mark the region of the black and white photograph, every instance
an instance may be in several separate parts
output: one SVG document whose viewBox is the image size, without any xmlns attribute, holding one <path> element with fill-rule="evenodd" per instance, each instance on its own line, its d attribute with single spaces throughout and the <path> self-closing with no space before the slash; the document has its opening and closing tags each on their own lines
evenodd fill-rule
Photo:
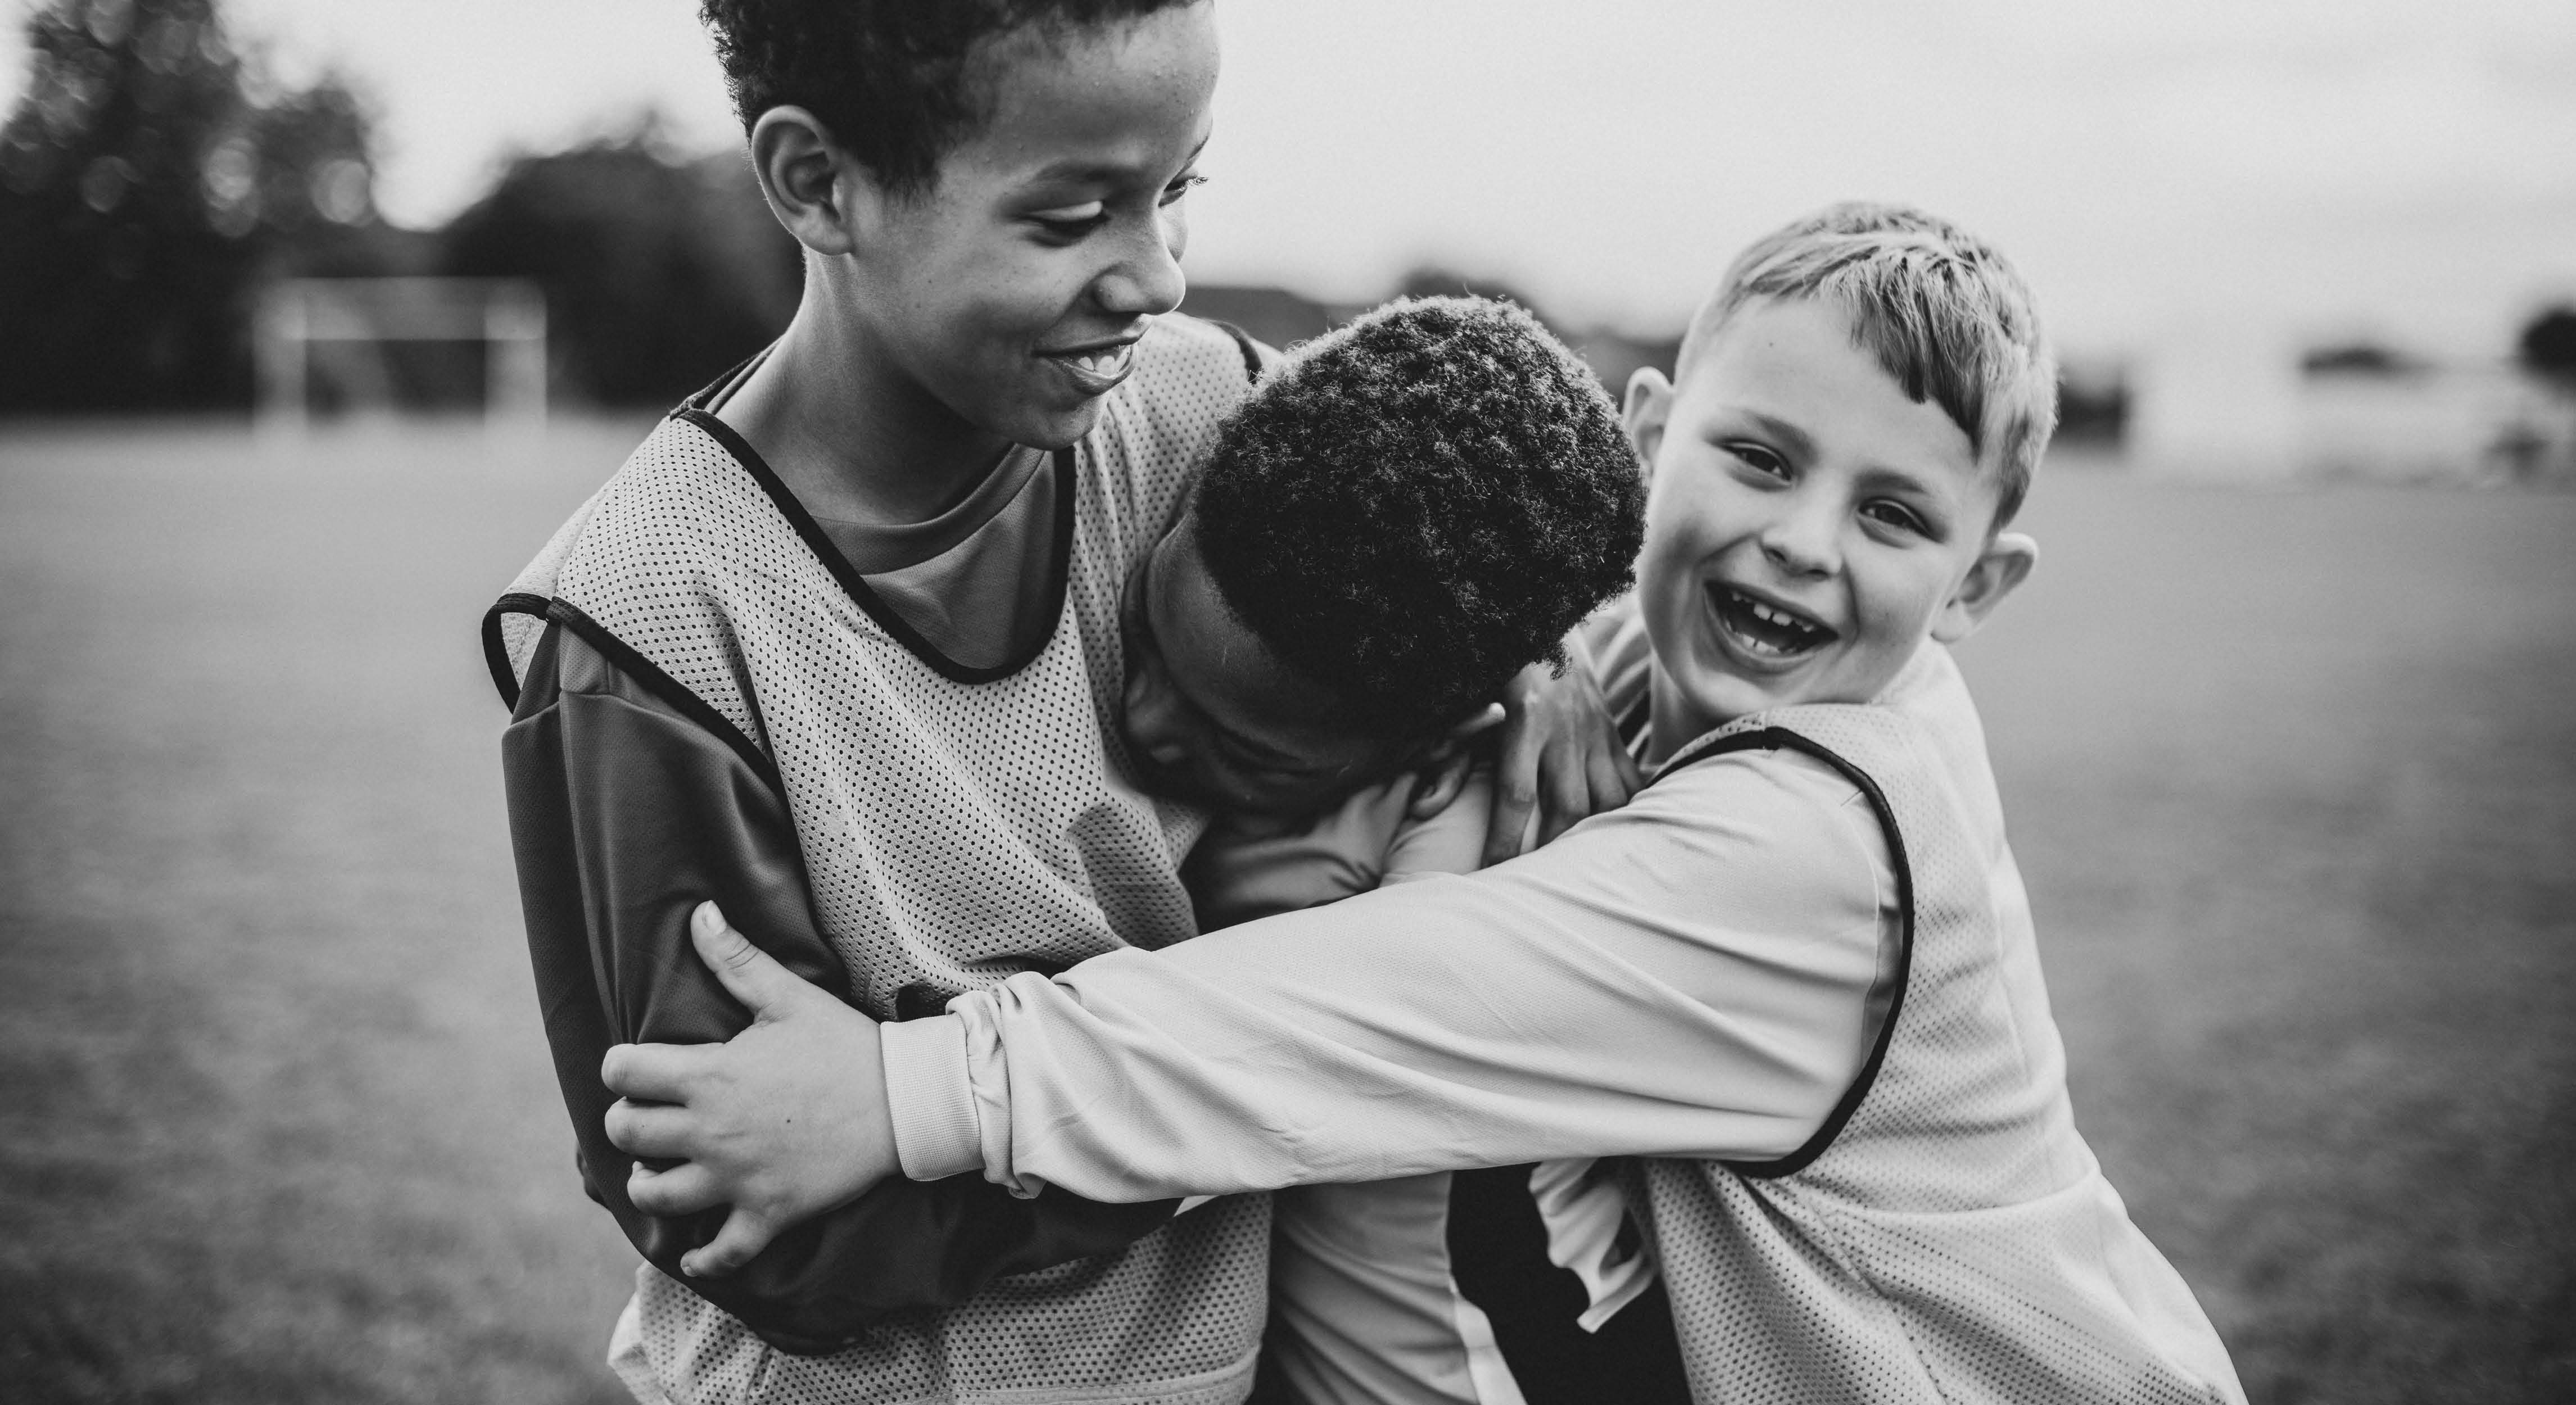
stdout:
<svg viewBox="0 0 2576 1405">
<path fill-rule="evenodd" d="M 2576 1400 L 2576 13 L 2556 0 L 2085 4 L 2007 0 L 0 0 L 0 1403 L 31 1405 L 2541 1405 Z"/>
</svg>

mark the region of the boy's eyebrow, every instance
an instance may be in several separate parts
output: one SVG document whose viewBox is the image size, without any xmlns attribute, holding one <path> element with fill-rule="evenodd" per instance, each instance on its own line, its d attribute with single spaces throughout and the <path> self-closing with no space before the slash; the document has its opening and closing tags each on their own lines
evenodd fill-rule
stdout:
<svg viewBox="0 0 2576 1405">
<path fill-rule="evenodd" d="M 1032 178 L 1032 183 L 1062 181 L 1089 181 L 1113 179 L 1130 174 L 1132 168 L 1115 163 L 1080 157 L 1070 157 L 1042 168 Z M 1199 140 L 1182 163 L 1184 168 L 1196 162 L 1212 137 L 1211 133 Z"/>
<path fill-rule="evenodd" d="M 1762 411 L 1748 408 L 1737 411 L 1745 419 L 1751 421 L 1797 456 L 1812 458 L 1815 453 L 1815 442 L 1808 433 L 1793 423 Z"/>
</svg>

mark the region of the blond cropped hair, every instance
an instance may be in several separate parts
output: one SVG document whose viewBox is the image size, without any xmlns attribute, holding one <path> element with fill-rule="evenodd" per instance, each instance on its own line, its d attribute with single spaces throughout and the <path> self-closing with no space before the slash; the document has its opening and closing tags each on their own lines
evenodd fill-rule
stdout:
<svg viewBox="0 0 2576 1405">
<path fill-rule="evenodd" d="M 1994 528 L 2007 524 L 2018 510 L 2057 421 L 2056 369 L 2027 284 L 1996 249 L 1946 220 L 1909 206 L 1847 201 L 1798 220 L 1758 240 L 1736 259 L 1719 287 L 1696 313 L 1681 350 L 1676 375 L 1684 374 L 1717 331 L 1745 304 L 1760 298 L 1824 298 L 1850 319 L 1853 345 L 1868 352 L 1914 401 L 1934 403 L 1965 433 L 1981 463 L 1992 460 L 2000 477 Z"/>
</svg>

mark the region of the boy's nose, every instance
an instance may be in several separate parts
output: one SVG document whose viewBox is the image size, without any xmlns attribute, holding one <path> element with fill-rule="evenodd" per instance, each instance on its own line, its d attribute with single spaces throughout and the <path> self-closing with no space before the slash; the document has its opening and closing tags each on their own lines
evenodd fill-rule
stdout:
<svg viewBox="0 0 2576 1405">
<path fill-rule="evenodd" d="M 1158 217 L 1148 221 L 1132 237 L 1118 262 L 1103 272 L 1095 286 L 1095 294 L 1105 310 L 1126 317 L 1161 315 L 1178 307 L 1186 290 L 1186 280 L 1178 260 L 1186 240 L 1176 212 L 1158 212 Z"/>
<path fill-rule="evenodd" d="M 1760 540 L 1765 555 L 1782 571 L 1796 575 L 1820 575 L 1830 572 L 1836 563 L 1836 536 L 1832 514 L 1820 508 L 1802 505 L 1780 513 L 1761 533 Z"/>
<path fill-rule="evenodd" d="M 1131 746 L 1161 767 L 1177 767 L 1188 757 L 1181 705 L 1169 689 L 1158 686 L 1150 670 L 1140 668 L 1130 674 L 1123 695 L 1124 730 Z"/>
</svg>

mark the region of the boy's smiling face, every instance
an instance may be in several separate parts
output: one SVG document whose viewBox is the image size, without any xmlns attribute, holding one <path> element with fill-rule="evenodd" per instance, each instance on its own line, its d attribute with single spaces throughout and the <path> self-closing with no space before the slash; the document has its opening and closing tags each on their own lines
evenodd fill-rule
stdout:
<svg viewBox="0 0 2576 1405">
<path fill-rule="evenodd" d="M 972 59 L 973 80 L 991 104 L 989 121 L 941 157 L 932 187 L 907 194 L 876 189 L 852 162 L 842 167 L 852 257 L 839 291 L 860 354 L 967 424 L 1021 444 L 1060 448 L 1090 431 L 1103 396 L 1128 374 L 1149 319 L 1176 306 L 1185 290 L 1178 262 L 1187 239 L 1180 198 L 1198 179 L 1194 165 L 1207 137 L 1219 59 L 1211 5 L 1202 3 L 1070 30 L 1032 24 L 988 42 Z"/>
<path fill-rule="evenodd" d="M 1864 703 L 1884 690 L 1926 639 L 1962 640 L 2026 574 L 2036 555 L 2028 538 L 1990 530 L 1998 500 L 1995 473 L 1983 470 L 1967 434 L 1934 403 L 1916 401 L 1852 338 L 1848 319 L 1828 301 L 1761 298 L 1740 308 L 1697 352 L 1678 387 L 1647 371 L 1629 389 L 1630 432 L 1653 472 L 1638 595 L 1655 656 L 1655 752 L 1665 754 L 1709 729 L 1751 713 L 1796 703 Z"/>
</svg>

